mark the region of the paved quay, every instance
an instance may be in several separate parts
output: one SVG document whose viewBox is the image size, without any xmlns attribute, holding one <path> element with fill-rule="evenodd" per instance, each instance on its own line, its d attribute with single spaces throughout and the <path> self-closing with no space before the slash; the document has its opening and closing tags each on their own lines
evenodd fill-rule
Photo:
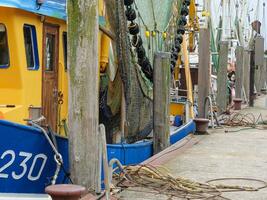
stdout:
<svg viewBox="0 0 267 200">
<path fill-rule="evenodd" d="M 267 182 L 267 126 L 263 125 L 256 129 L 245 129 L 242 127 L 226 127 L 219 129 L 209 129 L 209 135 L 199 135 L 188 137 L 184 145 L 175 149 L 175 147 L 170 151 L 166 151 L 160 156 L 150 159 L 149 164 L 156 165 L 160 165 L 167 169 L 175 177 L 182 177 L 203 183 L 209 180 L 221 178 L 244 178 L 259 179 Z M 118 195 L 118 199 L 137 200 L 141 199 L 148 200 L 152 199 L 164 200 L 170 199 L 170 197 L 162 194 L 156 194 L 149 189 L 143 188 L 130 188 L 125 190 Z M 254 192 L 242 192 L 226 193 L 222 195 L 226 199 L 237 200 L 267 200 L 267 187 L 261 190 Z M 247 107 L 242 109 L 241 114 L 253 113 L 256 118 L 261 114 L 264 121 L 267 120 L 267 108 L 266 106 L 267 96 L 261 96 L 256 100 L 254 109 Z M 260 183 L 251 181 L 228 181 L 217 182 L 223 184 L 241 185 L 257 187 L 262 185 Z M 171 198 L 175 200 L 180 198 Z M 219 199 L 224 199 L 224 198 L 216 198 Z"/>
</svg>

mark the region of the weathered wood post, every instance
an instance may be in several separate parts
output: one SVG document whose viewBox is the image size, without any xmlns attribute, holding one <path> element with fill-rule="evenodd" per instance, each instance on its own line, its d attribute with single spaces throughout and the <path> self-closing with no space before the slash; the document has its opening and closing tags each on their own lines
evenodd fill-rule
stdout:
<svg viewBox="0 0 267 200">
<path fill-rule="evenodd" d="M 257 36 L 255 39 L 255 85 L 258 93 L 260 93 L 260 91 L 264 86 L 264 51 L 264 38 L 261 36 Z"/>
<path fill-rule="evenodd" d="M 153 94 L 153 140 L 154 154 L 158 153 L 169 146 L 170 142 L 169 118 L 170 90 L 170 54 L 163 52 L 159 52 L 154 54 L 154 60 L 153 87 L 154 85 Z"/>
<path fill-rule="evenodd" d="M 250 76 L 250 53 L 248 49 L 245 49 L 244 54 L 244 65 L 243 82 L 244 90 L 247 100 L 249 96 L 249 92 Z M 246 103 L 248 103 L 247 101 Z"/>
<path fill-rule="evenodd" d="M 243 71 L 244 65 L 243 67 L 244 61 L 244 48 L 242 46 L 238 46 L 235 53 L 236 55 L 236 80 L 235 82 L 236 86 L 235 88 L 236 98 L 242 98 L 243 76 Z"/>
<path fill-rule="evenodd" d="M 227 74 L 228 56 L 228 41 L 222 41 L 220 42 L 219 61 L 219 68 L 217 77 L 218 83 L 217 95 L 216 100 L 218 107 L 219 113 L 226 111 L 227 107 L 228 98 L 227 91 Z M 229 95 L 231 95 L 230 93 Z"/>
<path fill-rule="evenodd" d="M 99 80 L 98 57 L 98 34 L 99 30 L 98 19 L 98 0 L 68 0 L 68 57 L 69 79 L 69 135 L 70 147 L 69 145 L 71 175 L 75 184 L 83 185 L 88 189 L 95 190 L 97 186 L 96 179 L 99 173 L 100 168 L 98 165 L 98 144 L 97 140 L 99 117 L 99 105 L 98 100 Z"/>
<path fill-rule="evenodd" d="M 255 49 L 254 44 L 252 48 L 251 47 L 250 56 L 250 75 L 249 92 L 249 105 L 250 107 L 254 107 L 255 90 Z"/>
<path fill-rule="evenodd" d="M 211 74 L 210 59 L 210 30 L 207 28 L 201 28 L 199 34 L 199 58 L 198 79 L 198 117 L 203 118 L 205 117 L 205 109 L 204 111 L 205 98 L 209 95 L 210 87 L 210 78 Z"/>
<path fill-rule="evenodd" d="M 267 89 L 267 58 L 265 55 L 264 60 L 264 78 L 263 76 L 264 80 L 264 88 L 262 89 Z"/>
</svg>

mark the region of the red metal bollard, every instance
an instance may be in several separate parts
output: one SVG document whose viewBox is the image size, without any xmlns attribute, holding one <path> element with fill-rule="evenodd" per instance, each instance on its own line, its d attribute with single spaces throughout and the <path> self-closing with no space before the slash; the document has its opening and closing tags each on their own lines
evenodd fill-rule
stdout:
<svg viewBox="0 0 267 200">
<path fill-rule="evenodd" d="M 209 123 L 209 119 L 203 118 L 195 118 L 194 121 L 196 125 L 196 133 L 201 134 L 203 134 L 207 133 Z"/>
<path fill-rule="evenodd" d="M 238 98 L 234 98 L 233 100 L 234 104 L 234 110 L 241 110 L 242 99 Z"/>
<path fill-rule="evenodd" d="M 51 196 L 53 200 L 78 200 L 84 195 L 86 191 L 85 187 L 80 186 L 78 185 L 64 184 L 60 184 L 58 185 L 53 185 L 46 187 L 45 192 Z"/>
</svg>

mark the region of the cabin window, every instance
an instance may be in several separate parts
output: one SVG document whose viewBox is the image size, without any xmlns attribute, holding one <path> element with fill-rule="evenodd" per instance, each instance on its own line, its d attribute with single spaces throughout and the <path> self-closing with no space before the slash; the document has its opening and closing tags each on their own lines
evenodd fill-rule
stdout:
<svg viewBox="0 0 267 200">
<path fill-rule="evenodd" d="M 24 33 L 24 38 L 26 57 L 27 65 L 27 69 L 32 70 L 38 70 L 39 68 L 39 59 L 37 43 L 36 30 L 34 26 L 28 25 L 24 25 L 23 29 Z"/>
<path fill-rule="evenodd" d="M 55 35 L 53 34 L 47 33 L 46 36 L 46 48 L 45 53 L 46 51 L 45 56 L 46 54 L 45 63 L 45 70 L 48 71 L 52 71 L 54 70 L 55 54 Z"/>
<path fill-rule="evenodd" d="M 67 71 L 67 32 L 63 32 L 63 47 L 64 59 L 65 71 Z"/>
<path fill-rule="evenodd" d="M 6 27 L 2 24 L 0 24 L 0 68 L 7 68 L 9 65 L 9 54 L 8 45 L 7 34 Z"/>
</svg>

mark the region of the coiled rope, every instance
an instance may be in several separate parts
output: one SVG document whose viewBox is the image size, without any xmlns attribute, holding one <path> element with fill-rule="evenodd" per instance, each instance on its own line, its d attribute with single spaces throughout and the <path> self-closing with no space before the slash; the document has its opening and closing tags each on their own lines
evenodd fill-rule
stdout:
<svg viewBox="0 0 267 200">
<path fill-rule="evenodd" d="M 165 195 L 169 196 L 169 199 L 175 197 L 188 200 L 197 199 L 229 199 L 222 195 L 227 192 L 255 192 L 267 187 L 267 183 L 261 180 L 244 178 L 227 178 L 217 179 L 211 180 L 205 183 L 201 183 L 180 177 L 176 178 L 172 175 L 165 169 L 162 167 L 156 167 L 148 165 L 136 165 L 134 166 L 129 166 L 125 167 L 123 171 L 119 176 L 119 181 L 116 187 L 126 188 L 130 191 L 142 192 L 132 188 L 133 187 L 140 187 L 144 188 L 149 189 L 148 193 L 152 193 Z M 221 181 L 225 181 L 227 180 L 239 180 L 252 182 L 260 184 L 260 187 L 243 186 L 233 185 L 215 184 L 211 183 Z M 131 187 L 129 189 L 129 183 Z"/>
</svg>

